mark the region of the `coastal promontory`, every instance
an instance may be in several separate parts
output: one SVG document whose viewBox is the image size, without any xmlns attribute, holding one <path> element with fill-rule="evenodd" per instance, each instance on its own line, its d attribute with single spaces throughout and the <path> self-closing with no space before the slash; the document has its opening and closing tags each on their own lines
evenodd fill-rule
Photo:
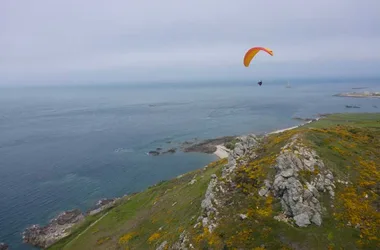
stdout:
<svg viewBox="0 0 380 250">
<path fill-rule="evenodd" d="M 291 129 L 283 130 L 259 136 L 251 134 L 217 141 L 223 145 L 207 145 L 207 152 L 223 147 L 226 154 L 221 159 L 195 171 L 158 183 L 142 192 L 128 195 L 118 199 L 116 203 L 100 213 L 92 215 L 88 213 L 83 217 L 77 210 L 72 216 L 62 215 L 70 224 L 73 219 L 78 223 L 66 231 L 64 235 L 47 249 L 91 250 L 102 249 L 281 249 L 380 249 L 380 215 L 379 211 L 380 197 L 379 187 L 380 179 L 380 113 L 352 114 L 329 114 L 316 121 Z M 199 144 L 189 151 L 201 151 L 209 142 Z M 46 236 L 47 227 L 37 227 L 36 231 Z M 62 226 L 58 219 L 51 222 L 54 227 Z M 36 234 L 29 233 L 29 240 Z M 27 242 L 35 245 L 32 239 Z"/>
</svg>

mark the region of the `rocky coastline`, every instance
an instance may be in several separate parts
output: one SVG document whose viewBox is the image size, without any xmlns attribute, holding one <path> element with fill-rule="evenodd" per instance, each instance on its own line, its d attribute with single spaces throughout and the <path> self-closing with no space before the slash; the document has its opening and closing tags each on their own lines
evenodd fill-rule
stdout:
<svg viewBox="0 0 380 250">
<path fill-rule="evenodd" d="M 92 216 L 97 214 L 101 212 L 114 206 L 117 200 L 121 198 L 114 198 L 112 199 L 102 199 L 97 202 L 94 207 L 89 210 L 85 213 L 78 209 L 74 209 L 62 212 L 56 217 L 51 220 L 46 226 L 42 226 L 37 224 L 31 226 L 25 229 L 22 235 L 23 242 L 40 248 L 44 249 L 52 245 L 61 239 L 67 236 L 71 233 L 71 229 L 75 226 L 83 222 L 87 216 Z M 8 248 L 2 248 L 1 249 L 2 245 L 0 245 L 0 250 L 6 249 Z"/>
</svg>

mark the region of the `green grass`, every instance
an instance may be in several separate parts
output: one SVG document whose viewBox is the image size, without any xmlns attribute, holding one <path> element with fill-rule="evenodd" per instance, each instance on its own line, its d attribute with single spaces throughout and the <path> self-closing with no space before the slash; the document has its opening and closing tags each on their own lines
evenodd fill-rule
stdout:
<svg viewBox="0 0 380 250">
<path fill-rule="evenodd" d="M 51 250 L 57 250 L 62 249 L 69 243 L 74 239 L 82 232 L 87 228 L 93 223 L 106 213 L 109 209 L 107 209 L 98 214 L 91 216 L 86 217 L 84 221 L 78 225 L 71 229 L 71 234 L 58 242 L 54 244 L 47 249 Z"/>
<path fill-rule="evenodd" d="M 328 128 L 332 126 L 338 125 L 342 125 L 359 127 L 376 128 L 380 128 L 380 113 L 345 113 L 343 114 L 335 114 L 329 115 L 325 117 L 322 117 L 319 121 L 307 124 L 303 127 L 311 128 L 309 127 L 322 128 Z"/>
</svg>

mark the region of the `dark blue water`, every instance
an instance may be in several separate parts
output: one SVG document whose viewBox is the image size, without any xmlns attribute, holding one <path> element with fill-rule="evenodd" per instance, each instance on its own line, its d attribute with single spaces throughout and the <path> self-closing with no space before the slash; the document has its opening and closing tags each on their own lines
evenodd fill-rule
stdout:
<svg viewBox="0 0 380 250">
<path fill-rule="evenodd" d="M 133 86 L 113 85 L 72 87 L 0 88 L 0 240 L 9 243 L 12 249 L 30 249 L 31 247 L 21 244 L 21 232 L 26 226 L 37 223 L 43 224 L 63 210 L 75 208 L 88 209 L 100 198 L 119 196 L 141 190 L 163 179 L 169 179 L 188 171 L 202 167 L 217 157 L 212 155 L 179 153 L 156 157 L 147 156 L 146 152 L 158 147 L 169 148 L 187 140 L 195 138 L 211 138 L 220 136 L 267 132 L 300 124 L 291 117 L 296 116 L 310 117 L 318 113 L 337 112 L 380 112 L 380 99 L 361 99 L 333 97 L 332 95 L 344 91 L 353 91 L 351 87 L 366 87 L 370 90 L 380 91 L 379 81 L 291 81 L 292 88 L 285 88 L 285 82 L 266 83 L 261 87 L 253 83 L 243 83 L 173 84 L 164 84 Z M 346 109 L 345 104 L 360 105 L 361 109 Z"/>
</svg>

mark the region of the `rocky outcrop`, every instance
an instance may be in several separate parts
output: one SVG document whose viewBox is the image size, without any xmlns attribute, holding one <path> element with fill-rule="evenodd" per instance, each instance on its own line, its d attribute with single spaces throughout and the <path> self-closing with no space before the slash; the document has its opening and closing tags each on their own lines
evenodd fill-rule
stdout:
<svg viewBox="0 0 380 250">
<path fill-rule="evenodd" d="M 23 233 L 23 241 L 34 246 L 42 248 L 46 248 L 69 234 L 72 227 L 78 223 L 84 220 L 84 215 L 77 209 L 66 211 L 60 214 L 55 218 L 51 220 L 47 226 L 34 225 L 26 229 Z"/>
<path fill-rule="evenodd" d="M 247 159 L 252 157 L 253 148 L 259 146 L 259 139 L 254 135 L 246 135 L 248 136 L 237 137 L 235 147 L 232 151 L 229 152 L 228 161 L 227 165 L 223 169 L 222 173 L 223 181 L 218 181 L 217 176 L 213 174 L 210 182 L 206 191 L 205 196 L 201 204 L 202 211 L 202 215 L 198 219 L 198 223 L 194 226 L 197 227 L 200 223 L 204 227 L 208 228 L 209 232 L 212 232 L 217 226 L 218 214 L 218 206 L 222 204 L 223 196 L 229 189 L 233 189 L 235 185 L 232 179 L 233 173 L 237 165 L 246 160 L 242 158 L 248 157 Z"/>
<path fill-rule="evenodd" d="M 225 177 L 231 174 L 236 168 L 238 162 L 244 161 L 243 156 L 252 159 L 256 158 L 256 155 L 253 149 L 259 146 L 260 141 L 254 134 L 250 134 L 250 135 L 238 137 L 236 139 L 237 141 L 233 150 L 229 155 L 228 158 L 228 163 L 226 167 L 224 168 L 222 173 L 223 177 Z"/>
<path fill-rule="evenodd" d="M 307 226 L 313 223 L 319 226 L 322 224 L 322 208 L 319 200 L 322 192 L 328 192 L 331 198 L 334 198 L 334 178 L 332 173 L 325 166 L 323 162 L 318 156 L 315 151 L 306 147 L 296 135 L 291 139 L 289 143 L 283 147 L 280 155 L 278 156 L 276 166 L 275 164 L 276 173 L 272 185 L 269 180 L 265 180 L 265 186 L 259 190 L 259 195 L 266 196 L 271 190 L 274 196 L 280 199 L 284 215 L 293 219 L 298 226 L 303 227 Z"/>
<path fill-rule="evenodd" d="M 218 214 L 218 212 L 215 206 L 216 205 L 218 205 L 218 200 L 217 202 L 214 188 L 216 187 L 218 180 L 217 182 L 217 177 L 214 173 L 211 177 L 212 178 L 210 182 L 206 191 L 205 198 L 201 201 L 202 215 L 197 220 L 202 222 L 203 227 L 207 227 L 209 230 L 209 232 L 212 232 L 215 228 L 217 226 L 216 217 Z"/>
<path fill-rule="evenodd" d="M 172 250 L 187 250 L 191 248 L 193 248 L 191 244 L 189 244 L 189 239 L 187 235 L 186 231 L 183 231 L 180 236 L 178 241 L 175 243 L 169 248 Z"/>
<path fill-rule="evenodd" d="M 4 243 L 0 243 L 0 250 L 9 250 L 9 246 L 8 245 Z"/>
</svg>

